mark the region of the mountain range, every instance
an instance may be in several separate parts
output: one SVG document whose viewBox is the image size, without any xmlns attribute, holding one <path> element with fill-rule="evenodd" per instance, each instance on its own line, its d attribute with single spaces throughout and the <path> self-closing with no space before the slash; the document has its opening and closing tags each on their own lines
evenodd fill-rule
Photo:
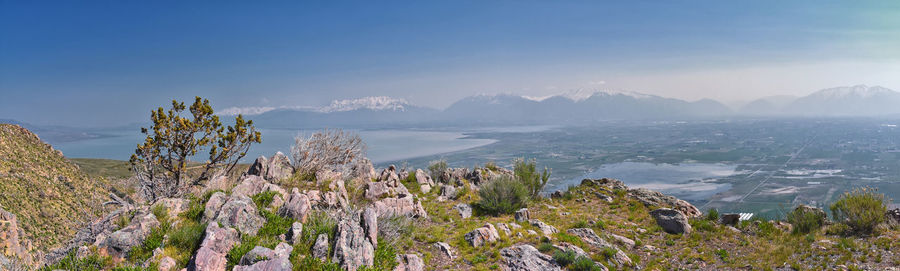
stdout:
<svg viewBox="0 0 900 271">
<path fill-rule="evenodd" d="M 405 100 L 381 96 L 347 100 L 338 100 L 325 107 L 237 108 L 225 108 L 226 116 L 241 113 L 252 115 L 258 126 L 268 128 L 297 128 L 342 127 L 365 128 L 494 125 L 582 125 L 604 121 L 633 120 L 677 120 L 718 119 L 730 117 L 867 117 L 900 115 L 900 93 L 880 86 L 857 85 L 824 89 L 803 97 L 783 96 L 766 97 L 751 102 L 739 108 L 733 109 L 717 101 L 708 99 L 690 101 L 632 92 L 617 92 L 593 90 L 582 90 L 545 97 L 532 97 L 508 94 L 478 95 L 464 98 L 441 110 L 414 105 Z"/>
</svg>

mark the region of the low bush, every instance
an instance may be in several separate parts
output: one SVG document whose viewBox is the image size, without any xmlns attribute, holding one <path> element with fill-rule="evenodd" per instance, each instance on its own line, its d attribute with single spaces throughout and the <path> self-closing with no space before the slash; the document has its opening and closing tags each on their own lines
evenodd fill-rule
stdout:
<svg viewBox="0 0 900 271">
<path fill-rule="evenodd" d="M 877 193 L 875 189 L 869 188 L 857 188 L 849 192 L 844 193 L 839 199 L 830 206 L 834 219 L 839 222 L 847 224 L 854 232 L 868 234 L 879 224 L 884 222 L 884 215 L 886 211 L 885 198 L 883 194 Z"/>
<path fill-rule="evenodd" d="M 183 221 L 179 228 L 170 231 L 168 240 L 167 241 L 167 247 L 174 247 L 177 251 L 178 255 L 172 255 L 178 265 L 183 267 L 186 266 L 190 258 L 199 247 L 203 239 L 207 224 L 203 223 L 199 223 L 192 221 Z"/>
<path fill-rule="evenodd" d="M 526 207 L 529 199 L 530 192 L 522 183 L 509 177 L 503 176 L 487 182 L 478 192 L 480 198 L 476 205 L 480 212 L 491 215 L 508 214 L 514 213 L 517 210 Z"/>
<path fill-rule="evenodd" d="M 786 218 L 787 222 L 793 225 L 792 234 L 805 234 L 816 231 L 824 225 L 826 218 L 824 212 L 814 210 L 808 208 L 798 207 L 788 214 Z"/>
<path fill-rule="evenodd" d="M 540 194 L 547 183 L 550 175 L 550 171 L 548 168 L 544 168 L 542 172 L 539 173 L 536 168 L 536 159 L 526 160 L 523 158 L 513 160 L 514 168 L 513 170 L 515 178 L 525 186 L 532 200 L 540 197 Z"/>
<path fill-rule="evenodd" d="M 577 256 L 577 254 L 572 250 L 567 250 L 563 251 L 561 250 L 557 250 L 553 255 L 552 257 L 555 262 L 561 266 L 565 267 L 569 265 L 574 262 Z"/>
<path fill-rule="evenodd" d="M 448 169 L 448 165 L 446 161 L 447 160 L 441 159 L 442 160 L 432 161 L 428 167 L 430 174 L 431 178 L 436 181 L 441 181 L 445 182 L 450 180 L 443 180 L 442 177 L 444 172 Z"/>
<path fill-rule="evenodd" d="M 580 256 L 575 259 L 573 263 L 568 266 L 568 270 L 573 271 L 595 271 L 606 270 L 594 263 L 594 261 L 589 258 L 582 256 Z"/>
<path fill-rule="evenodd" d="M 272 191 L 267 191 L 254 195 L 251 197 L 257 208 L 261 210 L 264 209 L 270 205 L 274 199 L 274 198 L 277 193 L 278 192 Z"/>
<path fill-rule="evenodd" d="M 715 208 L 713 208 L 709 210 L 707 214 L 706 219 L 712 221 L 718 221 L 719 217 L 719 213 L 717 209 Z"/>
</svg>

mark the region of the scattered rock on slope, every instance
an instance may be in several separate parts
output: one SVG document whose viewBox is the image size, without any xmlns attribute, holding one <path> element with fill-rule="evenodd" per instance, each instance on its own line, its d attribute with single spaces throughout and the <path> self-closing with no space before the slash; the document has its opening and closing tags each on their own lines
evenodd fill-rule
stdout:
<svg viewBox="0 0 900 271">
<path fill-rule="evenodd" d="M 650 212 L 650 215 L 654 217 L 658 225 L 662 227 L 666 232 L 674 234 L 691 233 L 691 227 L 686 216 L 680 211 L 668 208 L 660 208 Z"/>
<path fill-rule="evenodd" d="M 562 270 L 553 260 L 550 256 L 540 253 L 537 249 L 530 245 L 519 245 L 515 246 L 509 247 L 500 250 L 500 253 L 504 260 L 506 265 L 506 270 L 515 271 L 520 271 L 543 270 L 547 271 L 554 270 Z"/>
<path fill-rule="evenodd" d="M 499 234 L 496 229 L 492 224 L 488 223 L 483 226 L 472 231 L 466 234 L 464 237 L 467 242 L 474 247 L 478 247 L 486 243 L 491 243 L 495 242 L 499 240 Z"/>
</svg>

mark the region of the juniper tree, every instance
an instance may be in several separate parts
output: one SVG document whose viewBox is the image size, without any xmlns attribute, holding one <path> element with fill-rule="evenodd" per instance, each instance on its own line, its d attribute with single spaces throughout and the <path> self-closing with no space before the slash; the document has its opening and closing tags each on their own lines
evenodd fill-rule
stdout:
<svg viewBox="0 0 900 271">
<path fill-rule="evenodd" d="M 189 108 L 182 102 L 173 99 L 171 109 L 165 110 L 161 107 L 151 113 L 151 128 L 141 128 L 141 133 L 146 135 L 144 142 L 138 145 L 130 160 L 134 172 L 140 183 L 141 191 L 148 200 L 153 201 L 160 198 L 178 196 L 188 184 L 196 184 L 209 178 L 212 173 L 219 170 L 229 173 L 240 159 L 244 157 L 251 144 L 261 142 L 261 135 L 249 120 L 244 120 L 242 115 L 238 115 L 233 126 L 224 127 L 210 105 L 208 100 L 196 97 L 194 102 Z M 208 147 L 208 159 L 195 169 L 201 169 L 200 174 L 188 183 L 186 173 L 191 158 Z M 190 114 L 185 113 L 186 108 Z"/>
</svg>

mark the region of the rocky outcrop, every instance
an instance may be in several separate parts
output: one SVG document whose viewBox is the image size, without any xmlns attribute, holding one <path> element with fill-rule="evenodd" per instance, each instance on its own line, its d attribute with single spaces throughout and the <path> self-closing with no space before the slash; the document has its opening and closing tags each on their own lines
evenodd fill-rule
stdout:
<svg viewBox="0 0 900 271">
<path fill-rule="evenodd" d="M 32 266 L 36 264 L 31 254 L 32 246 L 31 242 L 25 238 L 25 231 L 19 227 L 18 221 L 15 215 L 0 208 L 0 257 L 7 257 L 7 265 L 12 265 L 10 258 L 18 261 L 27 266 Z M 4 268 L 5 264 L 0 263 L 0 269 Z"/>
<path fill-rule="evenodd" d="M 396 169 L 394 165 L 390 165 L 389 167 L 384 169 L 378 176 L 377 180 L 381 182 L 392 182 L 396 183 L 397 182 L 401 179 L 396 171 Z"/>
<path fill-rule="evenodd" d="M 369 159 L 365 158 L 355 160 L 350 168 L 350 178 L 363 180 L 367 182 L 379 177 L 376 172 L 372 163 Z"/>
<path fill-rule="evenodd" d="M 248 175 L 258 176 L 270 181 L 273 181 L 291 177 L 294 170 L 289 158 L 281 152 L 278 152 L 268 159 L 263 156 L 258 157 L 247 171 Z"/>
<path fill-rule="evenodd" d="M 385 198 L 377 201 L 372 204 L 379 217 L 401 216 L 428 218 L 424 208 L 421 203 L 410 194 L 404 194 L 397 198 Z"/>
<path fill-rule="evenodd" d="M 440 194 L 438 198 L 436 199 L 439 201 L 454 200 L 458 198 L 458 193 L 457 189 L 453 186 L 451 185 L 444 184 L 440 185 Z"/>
<path fill-rule="evenodd" d="M 424 261 L 416 254 L 404 254 L 400 255 L 397 255 L 395 260 L 399 264 L 392 270 L 397 271 L 421 271 L 425 269 Z"/>
<path fill-rule="evenodd" d="M 616 252 L 611 259 L 618 267 L 633 266 L 632 260 L 621 250 L 617 247 L 607 242 L 601 238 L 590 228 L 575 228 L 567 230 L 567 233 L 578 237 L 587 244 L 593 247 L 601 249 L 611 249 Z"/>
<path fill-rule="evenodd" d="M 562 270 L 553 260 L 550 256 L 540 253 L 535 247 L 525 244 L 527 245 L 519 245 L 506 248 L 500 250 L 500 255 L 502 256 L 506 266 L 504 270 L 517 271 L 521 271 L 542 270 L 546 271 L 557 270 Z"/>
<path fill-rule="evenodd" d="M 265 222 L 265 219 L 259 215 L 258 209 L 250 198 L 243 196 L 231 196 L 220 208 L 212 220 L 226 227 L 231 227 L 235 228 L 244 234 L 255 235 Z"/>
<path fill-rule="evenodd" d="M 231 196 L 242 196 L 251 197 L 260 193 L 269 191 L 273 191 L 277 193 L 276 195 L 286 199 L 287 193 L 284 189 L 277 185 L 270 183 L 261 177 L 252 175 L 248 175 L 241 178 L 238 185 L 231 190 Z"/>
<path fill-rule="evenodd" d="M 239 234 L 234 228 L 220 228 L 217 223 L 210 223 L 206 229 L 204 238 L 193 260 L 190 265 L 190 270 L 201 271 L 225 270 L 227 264 L 226 255 L 235 245 L 239 239 Z"/>
<path fill-rule="evenodd" d="M 139 246 L 150 234 L 153 229 L 159 227 L 160 224 L 155 215 L 151 213 L 140 213 L 135 215 L 130 224 L 123 228 L 114 232 L 105 239 L 100 246 L 101 250 L 106 254 L 118 258 L 123 258 L 135 247 Z"/>
<path fill-rule="evenodd" d="M 516 221 L 520 222 L 524 222 L 529 220 L 529 213 L 527 208 L 523 208 L 516 211 L 514 216 Z"/>
<path fill-rule="evenodd" d="M 691 232 L 691 227 L 686 216 L 680 211 L 668 208 L 660 208 L 650 212 L 650 215 L 656 220 L 657 224 L 667 232 L 673 234 L 687 234 Z"/>
<path fill-rule="evenodd" d="M 400 195 L 405 195 L 410 193 L 407 189 L 402 183 L 398 182 L 382 181 L 376 182 L 370 182 L 365 184 L 365 198 L 369 200 L 378 200 L 383 198 L 392 197 L 396 197 Z"/>
<path fill-rule="evenodd" d="M 528 221 L 531 225 L 537 227 L 545 236 L 549 236 L 559 232 L 556 228 L 541 221 L 536 219 L 532 219 Z"/>
<path fill-rule="evenodd" d="M 339 263 L 342 268 L 347 270 L 354 271 L 360 267 L 366 265 L 371 266 L 374 262 L 374 251 L 375 245 L 370 242 L 369 235 L 364 229 L 362 214 L 358 213 L 357 214 L 345 216 L 338 224 L 335 236 L 334 246 L 332 258 L 332 262 Z"/>
<path fill-rule="evenodd" d="M 449 245 L 449 244 L 442 242 L 436 242 L 435 244 L 434 242 L 434 247 L 443 255 L 450 259 L 451 259 L 455 258 L 455 254 L 454 254 L 452 249 Z"/>
<path fill-rule="evenodd" d="M 468 218 L 472 216 L 473 209 L 472 208 L 469 204 L 463 203 L 459 203 L 452 208 L 457 211 L 458 211 L 462 218 Z"/>
<path fill-rule="evenodd" d="M 496 229 L 492 224 L 488 223 L 483 226 L 472 231 L 466 234 L 464 237 L 467 242 L 474 247 L 478 247 L 487 243 L 491 243 L 495 242 L 499 240 L 499 234 Z"/>
<path fill-rule="evenodd" d="M 300 221 L 305 223 L 308 215 L 312 208 L 312 204 L 309 198 L 306 194 L 300 193 L 298 189 L 294 188 L 291 193 L 286 202 L 280 208 L 277 213 L 284 217 L 289 217 Z"/>
<path fill-rule="evenodd" d="M 649 190 L 645 188 L 628 189 L 628 195 L 640 201 L 647 206 L 670 207 L 679 211 L 683 214 L 690 218 L 698 217 L 702 216 L 702 212 L 694 206 L 685 201 L 672 196 L 668 196 L 656 191 Z"/>
<path fill-rule="evenodd" d="M 285 243 L 281 243 L 274 248 L 274 250 L 258 246 L 253 249 L 242 257 L 240 260 L 240 265 L 234 267 L 233 271 L 288 271 L 292 270 L 292 265 L 289 259 L 293 247 Z"/>
<path fill-rule="evenodd" d="M 431 189 L 436 185 L 429 175 L 422 170 L 421 169 L 417 169 L 415 173 L 415 177 L 417 182 L 420 186 L 420 190 L 424 193 L 429 193 Z"/>
<path fill-rule="evenodd" d="M 319 234 L 312 248 L 311 252 L 313 257 L 325 261 L 328 256 L 329 244 L 328 235 L 323 233 Z"/>
<path fill-rule="evenodd" d="M 372 245 L 377 247 L 378 244 L 377 239 L 378 230 L 377 213 L 374 208 L 369 207 L 364 210 L 361 214 L 361 224 L 368 240 Z"/>
</svg>

